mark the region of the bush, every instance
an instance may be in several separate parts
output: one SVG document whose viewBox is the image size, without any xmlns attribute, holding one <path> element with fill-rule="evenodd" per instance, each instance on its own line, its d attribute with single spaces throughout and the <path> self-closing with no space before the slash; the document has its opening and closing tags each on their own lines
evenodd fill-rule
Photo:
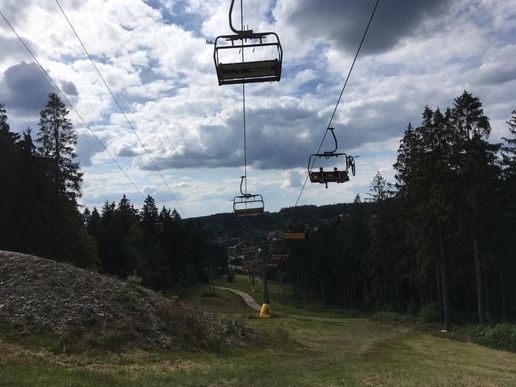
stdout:
<svg viewBox="0 0 516 387">
<path fill-rule="evenodd" d="M 222 320 L 217 320 L 209 327 L 208 342 L 212 349 L 218 352 L 221 352 L 226 338 L 230 329 L 228 321 Z"/>
<path fill-rule="evenodd" d="M 438 305 L 434 303 L 430 303 L 422 306 L 419 312 L 419 316 L 420 320 L 426 323 L 437 323 L 441 321 L 440 309 Z"/>
<path fill-rule="evenodd" d="M 136 271 L 134 271 L 132 275 L 128 275 L 126 278 L 126 281 L 131 284 L 136 286 L 140 286 L 142 283 L 142 278 L 137 275 Z"/>
<path fill-rule="evenodd" d="M 516 324 L 512 323 L 501 323 L 493 325 L 480 325 L 472 327 L 467 327 L 463 329 L 464 333 L 471 338 L 472 341 L 478 344 L 487 346 L 492 348 L 516 352 Z"/>
<path fill-rule="evenodd" d="M 233 271 L 229 271 L 231 272 L 228 272 L 226 279 L 228 283 L 233 283 L 235 279 L 235 273 Z"/>
</svg>

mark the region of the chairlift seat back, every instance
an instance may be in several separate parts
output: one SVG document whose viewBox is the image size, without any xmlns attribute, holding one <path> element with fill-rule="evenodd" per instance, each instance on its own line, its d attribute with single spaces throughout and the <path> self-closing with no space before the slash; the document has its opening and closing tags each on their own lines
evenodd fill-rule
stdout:
<svg viewBox="0 0 516 387">
<path fill-rule="evenodd" d="M 279 81 L 281 76 L 280 64 L 278 60 L 274 59 L 275 60 L 270 60 L 222 64 L 218 64 L 217 71 L 219 82 L 220 85 L 263 82 L 274 81 Z"/>
<path fill-rule="evenodd" d="M 338 171 L 340 170 L 327 171 L 321 170 L 323 171 L 310 171 L 309 173 L 310 181 L 313 183 L 318 183 L 325 184 L 331 182 L 340 183 L 344 183 L 349 181 L 349 176 L 347 171 Z"/>
<path fill-rule="evenodd" d="M 239 217 L 251 217 L 263 215 L 265 209 L 261 208 L 245 208 L 243 209 L 235 209 L 234 211 L 236 216 Z"/>
<path fill-rule="evenodd" d="M 284 235 L 284 239 L 287 240 L 301 240 L 305 239 L 305 232 L 285 232 Z"/>
</svg>

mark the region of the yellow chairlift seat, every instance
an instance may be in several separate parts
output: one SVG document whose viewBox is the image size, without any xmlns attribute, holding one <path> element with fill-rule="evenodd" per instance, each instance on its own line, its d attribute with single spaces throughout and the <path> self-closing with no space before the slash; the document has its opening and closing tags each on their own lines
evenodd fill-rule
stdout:
<svg viewBox="0 0 516 387">
<path fill-rule="evenodd" d="M 233 202 L 233 208 L 234 212 L 237 217 L 252 217 L 259 216 L 264 214 L 264 202 L 263 198 L 261 194 L 250 194 L 243 190 L 243 183 L 247 176 L 241 176 L 240 189 L 241 195 L 234 197 Z"/>
<path fill-rule="evenodd" d="M 248 245 L 249 246 L 244 246 L 240 248 L 240 253 L 245 255 L 252 254 L 253 254 L 257 253 L 258 249 L 256 246 Z"/>
<path fill-rule="evenodd" d="M 244 194 L 246 195 L 236 196 L 233 201 L 233 206 L 234 212 L 237 217 L 252 217 L 259 216 L 264 214 L 264 203 L 262 195 L 258 194 L 253 195 L 251 194 Z"/>
<path fill-rule="evenodd" d="M 284 239 L 287 240 L 304 240 L 306 236 L 305 232 L 290 232 L 288 231 L 284 233 Z"/>
</svg>

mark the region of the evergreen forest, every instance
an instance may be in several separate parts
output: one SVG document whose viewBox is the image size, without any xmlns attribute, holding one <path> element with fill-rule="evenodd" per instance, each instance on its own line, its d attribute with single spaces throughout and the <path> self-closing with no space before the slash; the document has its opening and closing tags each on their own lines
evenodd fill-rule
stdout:
<svg viewBox="0 0 516 387">
<path fill-rule="evenodd" d="M 372 181 L 368 198 L 356 197 L 354 203 L 326 207 L 304 206 L 284 209 L 277 214 L 267 213 L 260 219 L 252 219 L 247 225 L 260 232 L 259 240 L 265 240 L 267 232 L 278 231 L 295 210 L 295 223 L 310 224 L 312 231 L 305 240 L 284 242 L 267 250 L 272 254 L 287 246 L 290 258 L 279 266 L 276 279 L 292 285 L 297 299 L 348 309 L 367 311 L 393 311 L 406 314 L 424 314 L 429 320 L 442 322 L 447 329 L 454 323 L 510 321 L 516 319 L 516 263 L 514 250 L 516 229 L 516 110 L 508 119 L 506 133 L 501 143 L 490 142 L 491 125 L 479 99 L 465 90 L 447 110 L 424 108 L 420 126 L 408 125 L 400 142 L 395 168 L 395 182 L 387 182 L 379 172 Z M 31 253 L 135 281 L 155 289 L 180 291 L 207 279 L 210 265 L 223 270 L 228 266 L 225 248 L 214 242 L 215 235 L 244 239 L 243 224 L 228 213 L 192 220 L 183 220 L 175 209 L 158 208 L 152 196 L 147 196 L 141 209 L 137 209 L 124 194 L 118 203 L 106 201 L 100 209 L 81 208 L 77 201 L 81 194 L 82 174 L 74 152 L 77 139 L 65 106 L 56 94 L 51 94 L 41 113 L 37 131 L 28 128 L 19 135 L 10 129 L 6 110 L 0 104 L 0 249 Z"/>
<path fill-rule="evenodd" d="M 70 121 L 66 107 L 55 93 L 50 93 L 48 101 L 40 113 L 40 119 L 36 132 L 29 128 L 19 134 L 11 130 L 5 108 L 0 103 L 0 250 L 23 252 L 61 261 L 122 278 L 129 278 L 136 282 L 158 290 L 172 289 L 179 291 L 193 285 L 198 281 L 207 279 L 207 269 L 210 262 L 223 268 L 225 264 L 225 253 L 222 247 L 209 242 L 200 229 L 193 221 L 183 221 L 175 209 L 157 208 L 154 199 L 148 195 L 141 210 L 135 209 L 125 194 L 118 203 L 106 202 L 101 209 L 82 209 L 77 200 L 81 195 L 82 174 L 75 153 L 77 135 Z"/>
<path fill-rule="evenodd" d="M 332 223 L 323 225 L 305 241 L 289 241 L 288 281 L 294 285 L 297 296 L 304 300 L 313 300 L 350 309 L 394 311 L 411 314 L 423 313 L 429 320 L 442 321 L 448 330 L 452 323 L 508 321 L 516 319 L 516 200 L 516 111 L 512 112 L 502 144 L 490 142 L 491 126 L 478 98 L 465 91 L 445 110 L 425 107 L 419 127 L 409 124 L 400 142 L 395 169 L 396 182 L 388 183 L 379 172 L 372 182 L 366 208 L 359 195 L 346 214 Z"/>
</svg>

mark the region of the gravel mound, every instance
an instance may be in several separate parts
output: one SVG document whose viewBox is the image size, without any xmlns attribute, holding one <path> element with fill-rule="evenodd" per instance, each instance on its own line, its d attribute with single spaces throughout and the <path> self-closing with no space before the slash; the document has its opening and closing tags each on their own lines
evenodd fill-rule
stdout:
<svg viewBox="0 0 516 387">
<path fill-rule="evenodd" d="M 177 301 L 166 298 L 153 291 L 110 277 L 105 276 L 66 264 L 30 255 L 4 251 L 0 251 L 0 320 L 23 327 L 32 333 L 50 334 L 57 337 L 72 339 L 77 338 L 102 345 L 149 345 L 167 348 L 198 349 L 214 345 L 218 347 L 224 344 L 237 345 L 244 345 L 255 337 L 254 332 L 238 324 L 201 311 Z"/>
</svg>

